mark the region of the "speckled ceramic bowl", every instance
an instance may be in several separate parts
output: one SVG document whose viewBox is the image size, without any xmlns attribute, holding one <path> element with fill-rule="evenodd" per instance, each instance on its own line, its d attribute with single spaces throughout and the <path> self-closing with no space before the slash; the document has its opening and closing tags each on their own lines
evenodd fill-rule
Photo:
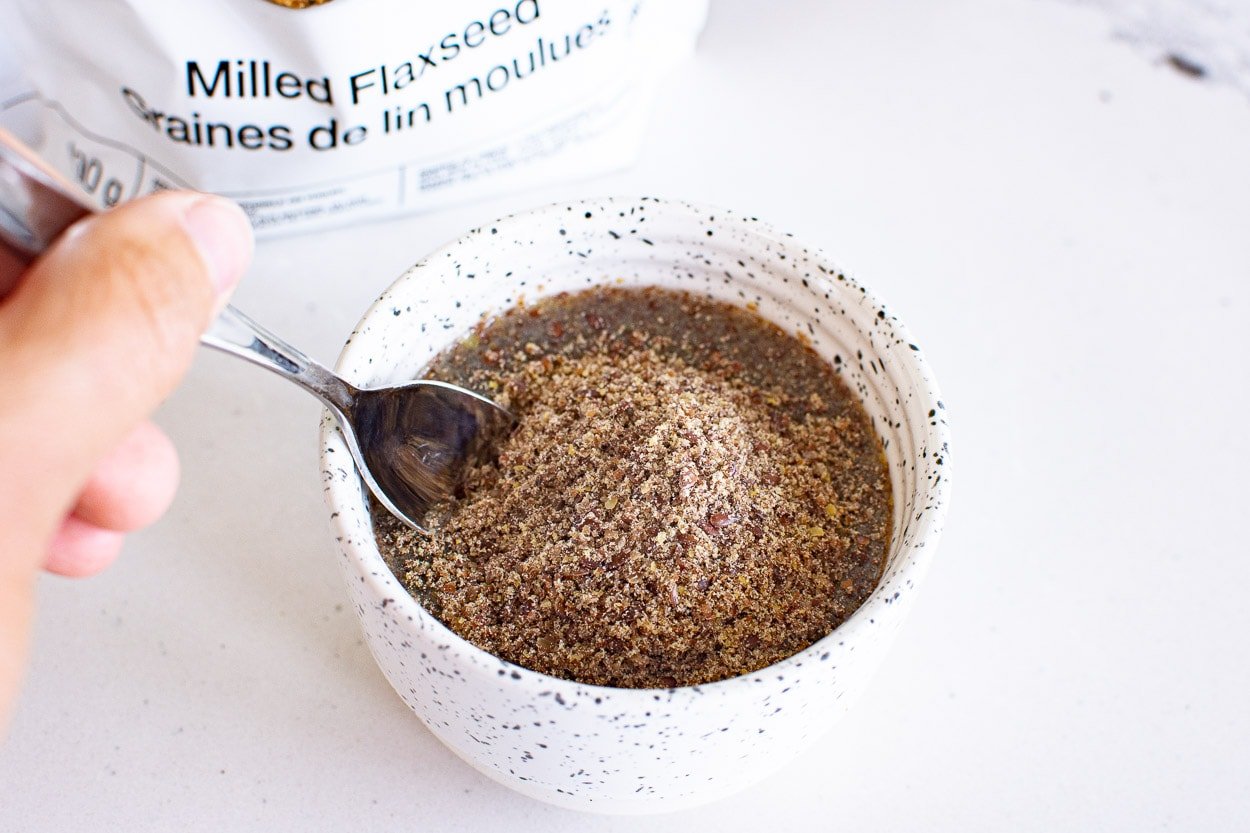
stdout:
<svg viewBox="0 0 1250 833">
<path fill-rule="evenodd" d="M 893 540 L 884 577 L 865 605 L 833 633 L 792 657 L 755 673 L 704 686 L 654 690 L 613 689 L 559 680 L 503 661 L 463 641 L 415 602 L 387 569 L 376 545 L 364 492 L 339 435 L 327 421 L 322 432 L 324 486 L 350 592 L 374 657 L 398 693 L 434 734 L 471 765 L 495 780 L 530 796 L 567 807 L 604 812 L 651 812 L 692 806 L 733 792 L 776 770 L 826 731 L 870 678 L 910 605 L 937 542 L 950 489 L 947 426 L 935 383 L 917 347 L 889 309 L 822 255 L 753 219 L 722 210 L 648 199 L 612 199 L 546 207 L 481 227 L 410 268 L 367 312 L 339 358 L 338 371 L 365 385 L 412 379 L 435 354 L 468 332 L 484 313 L 502 312 L 516 301 L 597 284 L 658 285 L 711 295 L 741 305 L 755 301 L 760 314 L 808 338 L 862 399 L 886 445 L 895 504 Z"/>
</svg>

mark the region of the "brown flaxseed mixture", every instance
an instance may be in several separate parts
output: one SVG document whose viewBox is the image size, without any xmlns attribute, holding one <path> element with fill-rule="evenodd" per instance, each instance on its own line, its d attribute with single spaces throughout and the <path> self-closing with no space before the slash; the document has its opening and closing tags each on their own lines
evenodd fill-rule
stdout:
<svg viewBox="0 0 1250 833">
<path fill-rule="evenodd" d="M 288 8 L 297 9 L 302 9 L 330 2 L 330 0 L 271 0 L 269 1 Z"/>
<path fill-rule="evenodd" d="M 426 539 L 380 512 L 376 515 L 381 549 L 418 600 L 469 642 L 519 665 L 586 683 L 625 687 L 666 687 L 704 683 L 753 671 L 793 654 L 830 632 L 865 600 L 882 572 L 891 526 L 890 482 L 880 445 L 862 408 L 826 363 L 800 341 L 747 311 L 680 292 L 599 288 L 515 309 L 435 360 L 427 375 L 486 392 L 514 411 L 520 422 L 493 465 L 472 471 L 462 500 L 434 510 L 426 520 L 434 535 Z"/>
</svg>

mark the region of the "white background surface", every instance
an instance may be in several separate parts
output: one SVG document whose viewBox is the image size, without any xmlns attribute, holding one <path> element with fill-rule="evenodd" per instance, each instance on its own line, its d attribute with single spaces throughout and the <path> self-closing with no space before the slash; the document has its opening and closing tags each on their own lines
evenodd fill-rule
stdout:
<svg viewBox="0 0 1250 833">
<path fill-rule="evenodd" d="M 717 0 L 698 54 L 664 91 L 640 164 L 626 173 L 365 228 L 266 243 L 237 303 L 317 356 L 330 361 L 361 311 L 390 280 L 434 246 L 489 218 L 555 198 L 639 192 L 721 204 L 754 213 L 822 248 L 885 297 L 912 328 L 941 380 L 954 434 L 955 495 L 945 540 L 912 617 L 865 699 L 811 752 L 756 788 L 708 808 L 646 821 L 649 830 L 1233 830 L 1250 805 L 1250 604 L 1250 546 L 1244 521 L 1250 399 L 1250 104 L 1234 89 L 1192 80 L 1113 39 L 1107 19 L 1095 10 L 1023 0 L 759 3 Z M 335 564 L 316 472 L 317 404 L 296 389 L 238 361 L 206 353 L 158 417 L 183 453 L 183 490 L 166 520 L 131 541 L 118 566 L 97 580 L 43 582 L 32 669 L 0 756 L 0 831 L 439 830 L 633 831 L 640 822 L 559 811 L 510 793 L 467 768 L 433 739 L 392 692 L 364 649 Z"/>
</svg>

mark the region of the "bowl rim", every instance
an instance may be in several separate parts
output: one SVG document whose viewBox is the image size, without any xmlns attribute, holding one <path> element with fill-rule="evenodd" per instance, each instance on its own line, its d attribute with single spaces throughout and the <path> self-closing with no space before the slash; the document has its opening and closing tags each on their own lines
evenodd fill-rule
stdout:
<svg viewBox="0 0 1250 833">
<path fill-rule="evenodd" d="M 348 452 L 328 410 L 321 419 L 319 465 L 325 481 L 324 496 L 330 515 L 331 530 L 344 554 L 355 561 L 359 574 L 376 599 L 390 599 L 395 620 L 407 626 L 419 618 L 441 644 L 447 644 L 477 659 L 468 664 L 479 669 L 505 668 L 510 672 L 497 678 L 541 692 L 564 690 L 618 698 L 638 697 L 649 702 L 659 693 L 678 696 L 744 688 L 756 678 L 784 673 L 829 650 L 834 641 L 841 641 L 874 624 L 870 611 L 884 600 L 885 588 L 881 581 L 855 611 L 828 634 L 795 653 L 772 664 L 747 673 L 699 685 L 651 688 L 627 688 L 598 685 L 557 677 L 513 663 L 477 647 L 444 624 L 413 597 L 386 564 L 371 534 L 372 547 L 361 546 L 344 523 L 343 504 L 358 502 L 359 480 L 326 476 Z M 812 275 L 814 281 L 834 287 L 838 282 L 859 294 L 861 301 L 878 310 L 890 309 L 882 299 L 839 267 L 818 247 L 811 247 L 751 215 L 717 206 L 669 198 L 617 196 L 554 202 L 519 211 L 474 228 L 429 253 L 407 269 L 386 287 L 359 318 L 336 360 L 334 367 L 338 373 L 362 349 L 356 335 L 371 322 L 390 318 L 389 297 L 394 289 L 420 275 L 423 269 L 475 243 L 485 232 L 495 239 L 507 239 L 509 232 L 547 214 L 565 216 L 569 210 L 602 209 L 604 205 L 645 203 L 663 210 L 717 217 L 716 223 L 732 224 L 777 244 L 801 247 L 805 255 L 828 269 L 828 275 Z M 900 565 L 897 580 L 922 576 L 939 541 L 951 495 L 950 432 L 946 418 L 927 420 L 916 433 L 929 448 L 942 450 L 943 476 L 931 488 L 927 512 L 915 523 L 910 562 Z M 947 410 L 923 352 L 899 318 L 890 312 L 886 324 L 909 350 L 894 352 L 896 361 L 911 362 L 910 374 L 918 383 L 919 404 L 942 414 Z M 400 586 L 399 598 L 384 584 L 388 578 Z M 909 553 L 900 550 L 895 558 L 902 558 Z"/>
</svg>

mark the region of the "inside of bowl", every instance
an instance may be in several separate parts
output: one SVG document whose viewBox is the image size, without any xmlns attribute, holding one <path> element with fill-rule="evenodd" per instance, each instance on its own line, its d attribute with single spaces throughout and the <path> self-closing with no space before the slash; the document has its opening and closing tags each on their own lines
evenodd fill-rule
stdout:
<svg viewBox="0 0 1250 833">
<path fill-rule="evenodd" d="M 863 403 L 882 441 L 891 474 L 894 502 L 894 532 L 887 565 L 877 596 L 888 590 L 906 560 L 914 559 L 945 491 L 941 483 L 946 452 L 943 414 L 932 381 L 904 329 L 878 301 L 824 258 L 751 218 L 672 202 L 608 200 L 530 212 L 483 227 L 412 268 L 380 298 L 344 351 L 338 370 L 363 385 L 414 379 L 437 353 L 466 335 L 483 317 L 497 314 L 519 302 L 598 285 L 659 286 L 706 295 L 747 307 L 803 339 L 831 364 Z"/>
</svg>

